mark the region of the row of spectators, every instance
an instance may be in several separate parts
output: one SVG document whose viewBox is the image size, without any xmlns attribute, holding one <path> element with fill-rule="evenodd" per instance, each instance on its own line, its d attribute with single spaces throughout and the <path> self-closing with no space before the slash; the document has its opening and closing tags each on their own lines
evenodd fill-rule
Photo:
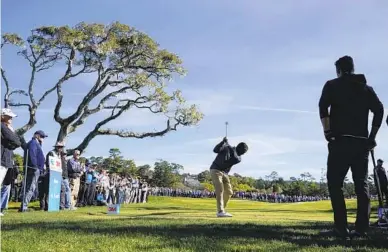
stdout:
<svg viewBox="0 0 388 252">
<path fill-rule="evenodd" d="M 259 201 L 277 203 L 307 202 L 311 201 L 315 201 L 328 200 L 328 197 L 318 196 L 292 196 L 280 194 L 266 194 L 254 192 L 235 192 L 231 198 L 245 199 Z M 183 189 L 163 188 L 155 187 L 150 190 L 150 194 L 154 196 L 182 197 L 201 198 L 215 198 L 215 193 L 207 190 L 187 190 Z"/>
<path fill-rule="evenodd" d="M 146 202 L 148 186 L 144 181 L 128 176 L 120 176 L 116 174 L 109 174 L 105 169 L 97 169 L 97 165 L 89 162 L 82 163 L 80 160 L 80 150 L 74 150 L 70 159 L 67 159 L 67 153 L 63 142 L 57 142 L 52 150 L 45 155 L 42 147 L 44 141 L 48 136 L 44 131 L 40 130 L 36 131 L 31 140 L 27 143 L 19 136 L 15 132 L 12 126 L 12 121 L 16 116 L 10 109 L 6 108 L 1 110 L 1 164 L 0 173 L 1 195 L 1 215 L 3 215 L 3 211 L 8 208 L 8 202 L 11 196 L 15 199 L 20 199 L 21 205 L 18 212 L 24 212 L 29 211 L 28 206 L 32 199 L 38 198 L 40 202 L 40 209 L 47 211 L 48 207 L 50 171 L 50 157 L 61 160 L 62 176 L 60 199 L 60 210 L 76 210 L 79 206 L 102 204 L 112 204 L 133 203 Z M 13 151 L 21 147 L 24 151 L 24 163 L 27 167 L 24 179 L 22 178 L 18 168 L 14 166 Z"/>
<path fill-rule="evenodd" d="M 99 170 L 91 176 L 99 177 L 95 181 L 96 183 L 90 183 L 87 179 L 88 174 L 92 173 L 92 170 L 87 171 L 81 177 L 81 183 L 76 206 L 77 207 L 89 206 L 105 204 L 141 203 L 144 203 L 148 201 L 148 185 L 143 181 L 136 178 L 126 178 L 117 174 L 109 175 L 109 185 L 104 184 L 104 180 L 106 180 L 105 175 L 96 176 L 99 172 L 104 173 Z M 14 180 L 11 181 L 11 185 L 9 201 L 18 202 L 22 202 L 23 190 L 23 175 L 21 174 L 15 174 Z M 40 201 L 39 192 L 39 188 L 42 188 L 44 177 L 42 175 L 38 181 L 38 185 L 32 197 L 31 202 Z M 15 166 L 15 171 L 18 171 Z"/>
</svg>

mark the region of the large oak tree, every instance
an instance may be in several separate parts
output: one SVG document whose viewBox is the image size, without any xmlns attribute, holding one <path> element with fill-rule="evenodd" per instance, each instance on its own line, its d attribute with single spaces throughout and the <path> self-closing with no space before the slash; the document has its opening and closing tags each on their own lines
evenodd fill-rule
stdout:
<svg viewBox="0 0 388 252">
<path fill-rule="evenodd" d="M 58 142 L 64 140 L 85 122 L 88 117 L 100 112 L 106 112 L 105 118 L 97 122 L 75 149 L 84 151 L 93 138 L 100 135 L 112 135 L 127 138 L 140 138 L 162 136 L 171 131 L 177 130 L 178 126 L 188 126 L 197 124 L 203 117 L 195 105 L 187 105 L 179 90 L 168 93 L 166 88 L 170 80 L 175 76 L 184 75 L 185 71 L 181 60 L 177 55 L 160 48 L 158 44 L 147 35 L 129 26 L 117 22 L 109 25 L 80 23 L 74 27 L 64 26 L 59 27 L 47 26 L 33 29 L 31 35 L 25 40 L 16 34 L 6 34 L 2 36 L 1 48 L 5 49 L 5 45 L 12 45 L 20 48 L 18 55 L 24 58 L 31 69 L 29 81 L 24 90 L 13 89 L 11 80 L 7 79 L 6 70 L 1 67 L 1 74 L 5 88 L 4 97 L 6 105 L 13 107 L 26 107 L 29 112 L 29 117 L 25 125 L 16 131 L 22 136 L 30 129 L 37 124 L 36 114 L 43 101 L 50 95 L 56 95 L 56 103 L 53 109 L 53 118 L 60 126 L 57 138 Z M 141 132 L 113 129 L 106 126 L 109 122 L 117 119 L 126 111 L 132 109 L 141 109 L 156 114 L 162 114 L 166 116 L 166 125 L 160 130 Z M 62 90 L 65 83 L 80 76 L 92 73 L 95 78 L 94 82 L 71 114 L 65 117 L 61 116 L 61 109 L 63 105 L 63 100 L 66 95 Z M 57 79 L 53 79 L 51 88 L 45 91 L 41 97 L 36 97 L 34 90 L 40 87 L 36 83 L 36 76 L 42 72 L 58 66 L 63 66 L 63 74 Z M 28 102 L 21 102 L 20 95 L 28 96 Z"/>
</svg>

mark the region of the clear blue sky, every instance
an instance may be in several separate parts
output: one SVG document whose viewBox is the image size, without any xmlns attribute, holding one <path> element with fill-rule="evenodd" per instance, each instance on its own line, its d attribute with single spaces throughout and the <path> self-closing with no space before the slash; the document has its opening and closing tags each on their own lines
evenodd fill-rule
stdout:
<svg viewBox="0 0 388 252">
<path fill-rule="evenodd" d="M 186 172 L 197 173 L 208 168 L 215 157 L 211 148 L 225 135 L 224 122 L 229 121 L 230 143 L 247 142 L 250 148 L 242 163 L 236 166 L 232 171 L 248 176 L 264 176 L 274 170 L 286 179 L 304 172 L 311 172 L 318 180 L 322 168 L 326 166 L 327 149 L 323 136 L 317 109 L 320 92 L 325 81 L 335 77 L 334 61 L 344 55 L 351 55 L 355 61 L 356 72 L 365 73 L 370 85 L 374 87 L 384 104 L 388 102 L 388 88 L 386 82 L 388 36 L 386 30 L 388 26 L 388 1 L 382 1 L 326 1 L 264 1 L 199 0 L 195 1 L 162 0 L 126 1 L 122 0 L 100 1 L 82 0 L 53 1 L 41 0 L 37 1 L 2 1 L 2 32 L 15 32 L 27 38 L 31 29 L 44 25 L 74 25 L 82 21 L 107 24 L 116 21 L 133 26 L 149 35 L 167 49 L 180 55 L 188 72 L 187 76 L 174 82 L 172 86 L 181 89 L 188 101 L 198 103 L 206 116 L 198 127 L 188 128 L 173 132 L 162 138 L 140 140 L 101 136 L 92 141 L 84 155 L 106 155 L 111 147 L 119 147 L 124 156 L 135 160 L 137 164 L 154 163 L 158 157 L 184 165 Z M 2 63 L 14 88 L 26 88 L 29 75 L 28 65 L 11 51 L 3 50 Z M 141 111 L 132 111 L 110 126 L 146 131 L 164 127 L 164 121 Z M 58 125 L 54 122 L 52 109 L 55 99 L 53 94 L 43 103 L 37 117 L 39 125 L 27 133 L 29 138 L 38 127 L 50 134 L 43 148 L 48 152 L 56 139 Z M 62 114 L 70 113 L 92 81 L 91 77 L 84 77 L 67 84 L 65 102 Z M 63 69 L 55 69 L 51 72 L 37 77 L 36 93 L 41 93 L 54 82 Z M 68 147 L 74 147 L 97 122 L 97 118 L 90 118 L 80 130 L 70 136 L 67 142 Z M 377 155 L 383 159 L 388 151 L 388 132 L 385 122 L 378 138 Z M 27 112 L 17 109 L 19 116 L 15 121 L 16 127 L 26 122 Z"/>
</svg>

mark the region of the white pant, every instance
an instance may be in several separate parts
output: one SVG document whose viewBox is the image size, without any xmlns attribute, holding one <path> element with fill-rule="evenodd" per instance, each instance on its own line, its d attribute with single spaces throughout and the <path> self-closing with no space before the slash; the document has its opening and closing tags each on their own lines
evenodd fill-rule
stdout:
<svg viewBox="0 0 388 252">
<path fill-rule="evenodd" d="M 5 177 L 7 173 L 8 170 L 9 169 L 3 166 L 0 166 L 0 185 L 2 184 Z"/>
</svg>

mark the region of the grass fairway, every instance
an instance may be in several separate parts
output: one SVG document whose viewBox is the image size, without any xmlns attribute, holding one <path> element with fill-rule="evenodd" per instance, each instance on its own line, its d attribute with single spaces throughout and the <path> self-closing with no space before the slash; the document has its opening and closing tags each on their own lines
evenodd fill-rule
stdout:
<svg viewBox="0 0 388 252">
<path fill-rule="evenodd" d="M 151 197 L 150 202 L 146 204 L 124 205 L 119 216 L 107 216 L 105 207 L 82 208 L 75 211 L 68 211 L 56 213 L 34 212 L 21 214 L 16 212 L 17 205 L 12 202 L 10 211 L 2 218 L 1 251 L 67 251 L 128 251 L 132 252 L 143 251 L 194 251 L 198 252 L 213 251 L 223 252 L 228 251 L 357 251 L 388 251 L 387 231 L 371 229 L 371 240 L 353 240 L 351 248 L 345 249 L 337 239 L 318 236 L 318 230 L 329 227 L 332 219 L 330 201 L 289 204 L 272 204 L 257 202 L 237 200 L 232 200 L 228 208 L 230 213 L 234 214 L 233 218 L 221 219 L 215 218 L 215 199 L 203 199 Z M 354 222 L 356 201 L 348 201 L 350 223 Z M 372 211 L 374 218 L 376 210 Z"/>
</svg>

